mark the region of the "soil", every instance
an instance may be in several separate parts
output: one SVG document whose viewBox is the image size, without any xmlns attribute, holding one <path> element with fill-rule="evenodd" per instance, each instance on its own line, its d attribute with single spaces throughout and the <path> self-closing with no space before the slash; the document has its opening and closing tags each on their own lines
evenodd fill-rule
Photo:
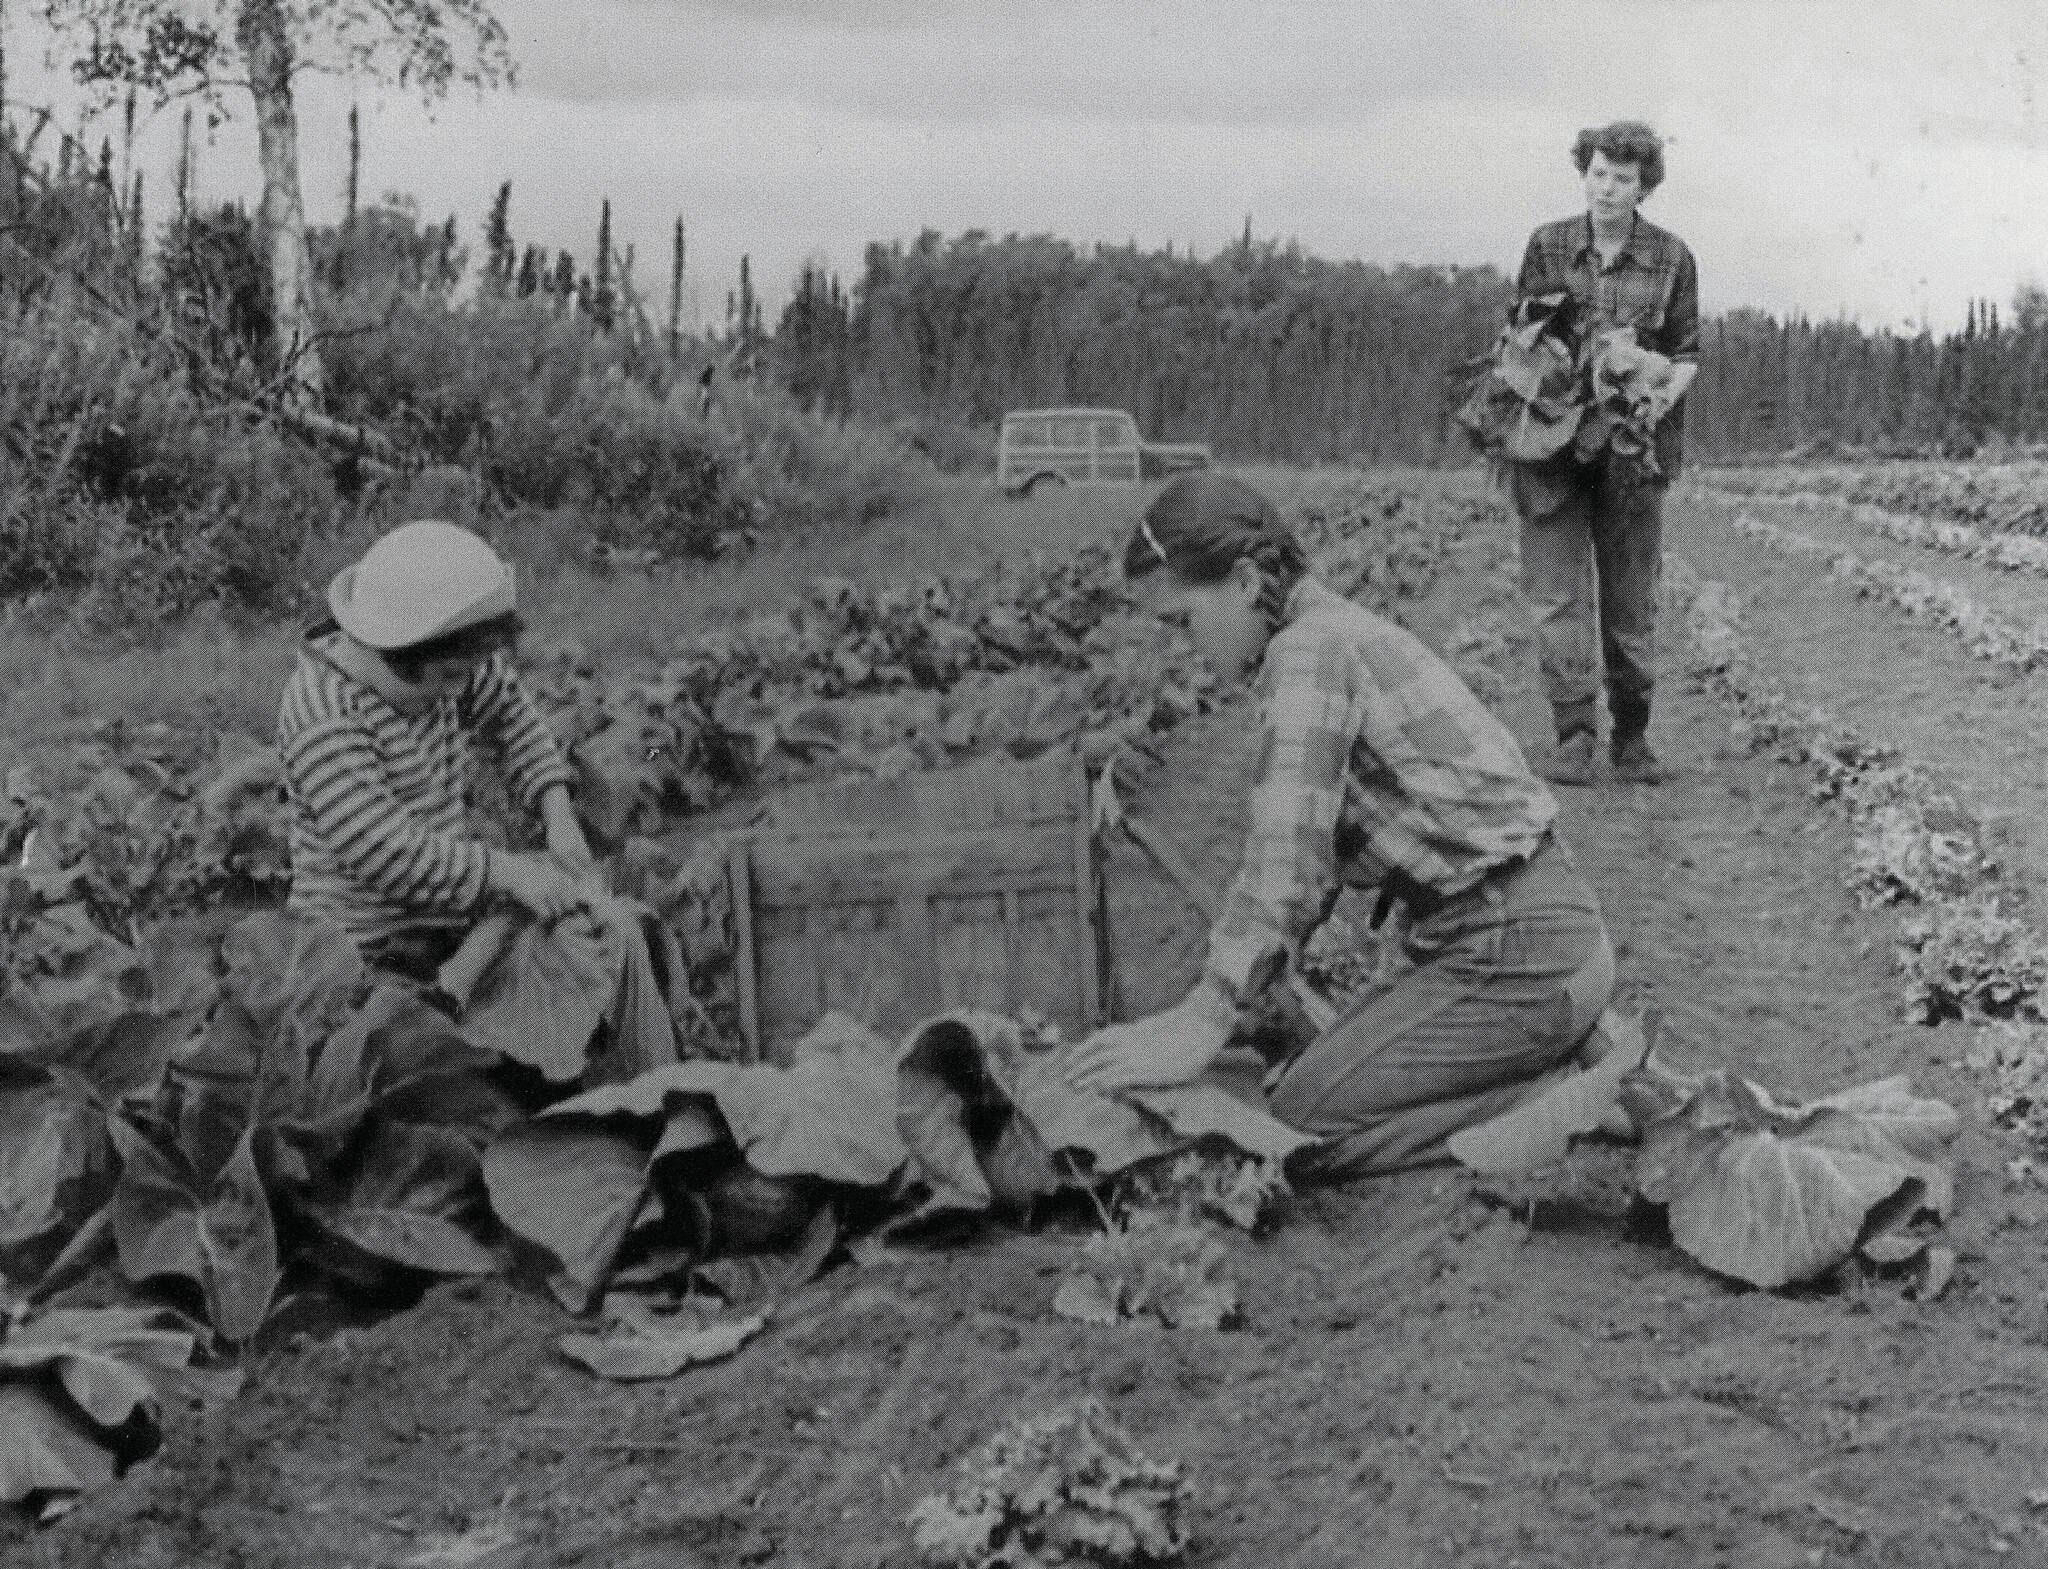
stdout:
<svg viewBox="0 0 2048 1569">
<path fill-rule="evenodd" d="M 807 1288 L 736 1358 L 665 1382 L 617 1386 L 584 1375 L 552 1349 L 568 1321 L 543 1294 L 501 1280 L 437 1287 L 414 1309 L 341 1332 L 283 1332 L 252 1356 L 248 1391 L 210 1414 L 177 1416 L 163 1454 L 46 1531 L 0 1525 L 0 1560 L 34 1566 L 473 1566 L 884 1565 L 914 1562 L 903 1517 L 965 1453 L 1010 1416 L 1087 1392 L 1102 1396 L 1149 1455 L 1183 1461 L 1196 1489 L 1193 1565 L 1632 1567 L 2048 1563 L 2048 1260 L 2037 1242 L 2048 1194 L 2007 1186 L 2015 1143 L 1985 1125 L 1979 1088 L 1958 1066 L 1969 1032 L 1902 1023 L 1890 961 L 1894 917 L 1857 909 L 1842 888 L 1849 836 L 1792 768 L 1733 749 L 1726 711 L 1673 678 L 1661 689 L 1654 738 L 1677 775 L 1658 789 L 1614 784 L 1562 792 L 1567 839 L 1604 899 L 1618 942 L 1623 1003 L 1661 1006 L 1681 1064 L 1734 1067 L 1795 1098 L 1899 1071 L 1961 1108 L 1956 1282 L 1935 1301 L 1912 1300 L 1906 1281 L 1850 1271 L 1821 1287 L 1781 1295 L 1742 1289 L 1691 1264 L 1629 1196 L 1627 1150 L 1589 1144 L 1556 1176 L 1493 1187 L 1449 1168 L 1304 1193 L 1271 1235 L 1227 1241 L 1249 1321 L 1233 1332 L 1149 1331 L 1064 1321 L 1049 1302 L 1081 1227 L 1067 1221 L 834 1271 Z M 1808 689 L 1950 773 L 1965 798 L 2012 817 L 2013 842 L 2030 857 L 2044 818 L 2011 793 L 2013 774 L 2039 774 L 2039 746 L 2014 722 L 2035 694 L 1850 593 L 1815 566 L 1747 557 L 1718 506 L 1682 497 L 1673 505 L 1672 546 L 1752 597 L 1748 631 L 1781 685 Z M 1240 705 L 1174 736 L 1166 764 L 1130 799 L 1220 885 L 1231 869 L 1256 730 Z M 1117 857 L 1113 909 L 1125 1005 L 1140 1010 L 1172 999 L 1199 963 L 1201 924 L 1135 858 Z M 1438 637 L 1508 543 L 1506 527 L 1479 534 L 1412 623 Z M 1526 670 L 1503 706 L 1526 746 L 1540 750 L 1544 718 Z"/>
</svg>

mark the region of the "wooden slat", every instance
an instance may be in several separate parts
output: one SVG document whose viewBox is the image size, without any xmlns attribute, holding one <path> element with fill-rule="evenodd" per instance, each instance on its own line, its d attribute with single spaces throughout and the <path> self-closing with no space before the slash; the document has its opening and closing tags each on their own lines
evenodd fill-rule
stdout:
<svg viewBox="0 0 2048 1569">
<path fill-rule="evenodd" d="M 738 950 L 736 967 L 743 1039 L 752 1058 L 758 1062 L 763 1057 L 764 1049 L 757 993 L 757 952 L 753 927 L 753 890 L 749 864 L 751 846 L 745 839 L 734 841 L 728 852 L 728 888 L 733 906 Z"/>
<path fill-rule="evenodd" d="M 751 871 L 757 909 L 885 897 L 911 879 L 949 893 L 994 892 L 1013 886 L 1068 886 L 1073 876 L 1074 845 L 1067 831 L 1026 828 L 928 834 L 919 832 L 804 839 L 756 838 Z"/>
<path fill-rule="evenodd" d="M 761 1051 L 779 1061 L 825 1009 L 844 1010 L 889 1035 L 947 1007 L 1036 1008 L 1075 1033 L 1099 1023 L 1103 997 L 1095 844 L 1086 817 L 1086 776 L 1069 753 L 1023 762 L 1009 759 L 890 781 L 842 781 L 786 797 L 779 823 L 756 830 L 733 877 L 746 879 L 748 904 L 742 1005 Z"/>
<path fill-rule="evenodd" d="M 1076 758 L 1069 777 L 1069 798 L 1073 812 L 1072 843 L 1076 949 L 1078 958 L 1081 1023 L 1090 1027 L 1103 1022 L 1101 979 L 1098 973 L 1095 916 L 1094 839 L 1090 817 L 1086 771 Z"/>
<path fill-rule="evenodd" d="M 775 828 L 793 835 L 869 832 L 881 827 L 974 828 L 1066 822 L 1072 810 L 1070 783 L 1073 761 L 1070 753 L 1056 751 L 1036 759 L 990 758 L 957 767 L 886 780 L 859 778 L 826 781 L 794 788 L 775 806 Z"/>
</svg>

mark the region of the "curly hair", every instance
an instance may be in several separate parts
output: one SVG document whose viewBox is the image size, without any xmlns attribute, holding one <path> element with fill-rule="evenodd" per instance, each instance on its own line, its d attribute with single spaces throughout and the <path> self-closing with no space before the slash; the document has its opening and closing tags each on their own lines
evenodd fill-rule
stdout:
<svg viewBox="0 0 2048 1569">
<path fill-rule="evenodd" d="M 1657 188 L 1665 178 L 1664 141 L 1647 122 L 1636 120 L 1619 120 L 1603 126 L 1579 130 L 1572 149 L 1572 159 L 1579 174 L 1584 175 L 1595 152 L 1604 153 L 1611 162 L 1633 164 L 1638 168 L 1642 189 L 1646 195 Z"/>
<path fill-rule="evenodd" d="M 1188 583 L 1206 585 L 1224 581 L 1240 559 L 1250 559 L 1262 577 L 1260 608 L 1274 619 L 1308 566 L 1304 549 L 1269 498 L 1243 481 L 1210 471 L 1197 471 L 1174 478 L 1154 500 L 1128 543 L 1122 560 L 1125 577 L 1134 580 L 1165 566 Z"/>
</svg>

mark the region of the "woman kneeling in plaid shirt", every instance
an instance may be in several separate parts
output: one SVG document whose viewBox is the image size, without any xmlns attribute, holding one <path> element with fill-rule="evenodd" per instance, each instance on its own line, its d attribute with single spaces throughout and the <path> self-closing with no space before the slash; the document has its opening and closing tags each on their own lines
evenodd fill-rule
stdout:
<svg viewBox="0 0 2048 1569">
<path fill-rule="evenodd" d="M 1270 500 L 1236 479 L 1208 472 L 1182 476 L 1160 493 L 1128 546 L 1123 567 L 1136 593 L 1161 615 L 1184 619 L 1191 639 L 1227 682 L 1255 673 L 1264 737 L 1243 861 L 1212 931 L 1204 975 L 1180 1004 L 1097 1034 L 1077 1050 L 1074 1081 L 1098 1089 L 1181 1082 L 1200 1075 L 1224 1048 L 1241 1009 L 1275 981 L 1344 885 L 1370 887 L 1406 907 L 1405 951 L 1417 967 L 1341 1018 L 1280 1071 L 1270 1090 L 1274 1112 L 1322 1141 L 1306 1163 L 1324 1177 L 1367 1175 L 1443 1158 L 1445 1138 L 1515 1106 L 1571 1060 L 1609 1002 L 1615 959 L 1596 898 L 1552 829 L 1557 806 L 1506 730 L 1438 657 L 1407 631 L 1338 595 L 1308 574 L 1303 551 Z"/>
</svg>

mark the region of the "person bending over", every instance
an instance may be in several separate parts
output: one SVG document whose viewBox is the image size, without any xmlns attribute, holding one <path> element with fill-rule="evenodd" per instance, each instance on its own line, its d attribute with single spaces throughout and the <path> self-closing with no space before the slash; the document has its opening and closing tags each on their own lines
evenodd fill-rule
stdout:
<svg viewBox="0 0 2048 1569">
<path fill-rule="evenodd" d="M 515 673 L 510 657 L 519 632 L 514 571 L 479 536 L 445 522 L 426 520 L 395 528 L 333 579 L 328 596 L 332 617 L 309 630 L 281 700 L 278 737 L 290 802 L 291 909 L 332 920 L 351 936 L 372 963 L 429 983 L 485 906 L 508 903 L 547 923 L 586 906 L 593 859 L 570 802 L 571 768 Z M 464 801 L 479 742 L 498 750 L 515 794 L 543 822 L 548 855 L 520 854 L 489 846 L 468 830 Z"/>
<path fill-rule="evenodd" d="M 1158 614 L 1179 622 L 1226 683 L 1254 676 L 1263 736 L 1241 866 L 1211 931 L 1204 974 L 1182 1002 L 1150 1016 L 1101 1030 L 1075 1048 L 1071 1080 L 1095 1090 L 1190 1081 L 1225 1047 L 1241 1009 L 1278 978 L 1344 884 L 1379 888 L 1383 903 L 1406 906 L 1405 950 L 1416 968 L 1339 1018 L 1269 1080 L 1273 1111 L 1324 1142 L 1306 1156 L 1308 1172 L 1330 1178 L 1373 1174 L 1443 1158 L 1445 1138 L 1513 1107 L 1573 1056 L 1609 1002 L 1615 956 L 1596 898 L 1553 829 L 1557 806 L 1508 733 L 1449 668 L 1410 633 L 1335 593 L 1307 571 L 1303 550 L 1268 499 L 1235 478 L 1203 472 L 1175 479 L 1155 500 L 1127 546 L 1123 568 L 1135 594 Z"/>
</svg>

